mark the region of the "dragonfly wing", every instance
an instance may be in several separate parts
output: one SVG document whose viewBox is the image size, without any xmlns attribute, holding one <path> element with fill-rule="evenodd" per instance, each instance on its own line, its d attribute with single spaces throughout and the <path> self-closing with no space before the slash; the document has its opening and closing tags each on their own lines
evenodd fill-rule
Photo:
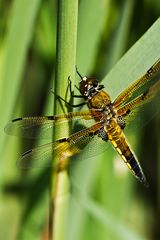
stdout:
<svg viewBox="0 0 160 240">
<path fill-rule="evenodd" d="M 160 94 L 160 80 L 159 80 L 152 86 L 148 88 L 145 92 L 141 94 L 137 97 L 132 100 L 117 110 L 118 122 L 119 120 L 120 125 L 125 126 L 134 120 L 135 120 L 135 124 L 137 128 L 137 125 L 141 127 L 143 126 L 152 119 L 159 110 Z"/>
<path fill-rule="evenodd" d="M 144 86 L 148 84 L 152 84 L 153 81 L 156 76 L 157 78 L 157 76 L 160 71 L 160 59 L 158 59 L 156 63 L 154 63 L 150 69 L 140 78 L 132 84 L 127 87 L 115 100 L 114 102 L 114 106 L 117 108 L 119 108 L 123 105 L 136 93 L 141 90 Z M 158 75 L 158 80 L 160 79 Z"/>
<path fill-rule="evenodd" d="M 30 117 L 18 118 L 11 121 L 6 125 L 5 130 L 6 133 L 12 135 L 19 136 L 27 138 L 38 138 L 36 137 L 43 138 L 52 139 L 53 133 L 53 128 L 56 128 L 58 131 L 58 128 L 63 126 L 61 125 L 65 123 L 66 122 L 74 122 L 79 120 L 80 124 L 85 124 L 90 122 L 90 126 L 93 122 L 93 117 L 92 110 L 88 110 L 84 111 L 65 114 L 52 116 L 38 117 Z M 65 127 L 63 130 L 63 135 L 58 137 L 62 138 L 67 135 L 68 131 L 67 127 L 65 131 Z"/>
<path fill-rule="evenodd" d="M 101 137 L 101 131 L 103 128 L 103 126 L 100 122 L 95 124 L 89 128 L 84 129 L 78 132 L 73 134 L 69 137 L 58 140 L 53 143 L 46 144 L 36 148 L 28 151 L 24 153 L 18 161 L 18 167 L 22 168 L 39 167 L 52 167 L 56 168 L 62 165 L 66 165 L 67 159 L 76 155 L 79 154 L 82 149 L 86 148 L 87 158 L 93 156 L 94 156 L 99 153 L 100 153 L 106 149 L 104 146 L 103 142 L 104 142 Z M 53 163 L 53 156 L 56 160 L 56 163 Z M 106 141 L 105 144 L 107 146 Z M 98 147 L 95 146 L 98 145 Z"/>
</svg>

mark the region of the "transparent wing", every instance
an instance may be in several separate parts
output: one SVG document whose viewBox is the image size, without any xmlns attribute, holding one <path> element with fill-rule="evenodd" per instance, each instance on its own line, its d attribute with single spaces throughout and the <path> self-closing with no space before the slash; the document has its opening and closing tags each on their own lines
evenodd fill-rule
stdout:
<svg viewBox="0 0 160 240">
<path fill-rule="evenodd" d="M 158 59 L 152 66 L 142 77 L 137 80 L 127 88 L 115 99 L 114 103 L 113 103 L 116 108 L 120 108 L 122 105 L 126 104 L 126 103 L 133 95 L 137 93 L 142 89 L 143 92 L 143 87 L 145 87 L 145 85 L 154 83 L 154 81 L 153 81 L 156 76 L 160 74 L 157 73 L 160 73 L 160 59 Z M 160 79 L 160 77 L 157 78 Z"/>
<path fill-rule="evenodd" d="M 56 168 L 61 169 L 67 165 L 68 159 L 66 159 L 76 155 L 79 154 L 82 149 L 85 149 L 86 154 L 85 158 L 83 154 L 83 159 L 91 157 L 101 153 L 106 150 L 107 146 L 106 142 L 101 139 L 100 133 L 103 128 L 102 124 L 101 123 L 97 123 L 95 124 L 89 128 L 84 129 L 78 132 L 71 135 L 70 137 L 58 140 L 53 143 L 46 144 L 36 148 L 28 151 L 24 153 L 18 161 L 18 166 L 22 168 L 39 167 L 52 167 Z M 52 161 L 53 159 L 53 155 L 55 160 L 56 158 L 56 163 Z M 74 161 L 73 159 L 72 164 Z"/>
<path fill-rule="evenodd" d="M 78 120 L 81 124 L 90 125 L 94 122 L 92 110 L 88 110 L 86 111 L 76 112 L 59 115 L 52 116 L 38 117 L 30 117 L 18 118 L 11 121 L 7 124 L 5 128 L 5 132 L 10 135 L 21 136 L 21 137 L 30 138 L 38 138 L 36 137 L 51 139 L 53 135 L 53 128 L 57 129 L 62 126 L 65 122 L 70 122 L 72 121 L 73 123 Z M 62 135 L 63 134 L 60 138 L 65 136 L 67 133 L 68 128 L 67 130 L 64 127 Z"/>
<path fill-rule="evenodd" d="M 143 126 L 153 118 L 159 111 L 160 110 L 159 106 L 160 100 L 160 80 L 153 85 L 154 86 L 149 87 L 146 91 L 117 110 L 117 115 L 119 119 L 119 121 L 122 121 L 122 125 L 126 125 L 135 120 L 135 125 L 137 126 L 138 124 L 141 128 Z"/>
</svg>

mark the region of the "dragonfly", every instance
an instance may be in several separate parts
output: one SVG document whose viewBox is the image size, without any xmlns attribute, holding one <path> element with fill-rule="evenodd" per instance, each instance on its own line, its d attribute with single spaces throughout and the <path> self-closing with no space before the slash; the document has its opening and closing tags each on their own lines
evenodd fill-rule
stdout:
<svg viewBox="0 0 160 240">
<path fill-rule="evenodd" d="M 20 135 L 26 138 L 34 138 L 36 137 L 51 138 L 53 134 L 53 129 L 63 128 L 64 123 L 75 123 L 75 131 L 68 137 L 65 136 L 66 132 L 65 127 L 62 132 L 62 137 L 54 141 L 29 150 L 22 154 L 17 165 L 23 168 L 34 167 L 55 167 L 53 160 L 53 156 L 57 159 L 56 166 L 57 171 L 61 171 L 68 166 L 68 160 L 77 155 L 89 145 L 90 145 L 86 154 L 97 155 L 97 149 L 103 150 L 109 141 L 111 144 L 126 164 L 133 175 L 142 183 L 146 186 L 148 185 L 146 178 L 141 166 L 124 133 L 125 128 L 132 118 L 133 113 L 138 111 L 136 110 L 150 102 L 157 96 L 160 89 L 160 75 L 153 84 L 151 84 L 153 78 L 157 76 L 160 71 L 160 59 L 157 60 L 148 70 L 147 72 L 124 90 L 112 101 L 109 95 L 105 90 L 103 85 L 94 77 L 90 77 L 82 76 L 76 68 L 76 71 L 80 78 L 79 87 L 77 87 L 81 95 L 72 95 L 72 97 L 79 97 L 84 101 L 72 107 L 78 107 L 82 105 L 86 105 L 88 110 L 82 110 L 75 112 L 71 112 L 59 115 L 32 117 L 22 117 L 11 120 L 6 126 L 5 129 L 6 133 L 12 135 Z M 84 127 L 80 128 L 76 124 L 77 122 Z M 144 90 L 140 91 L 144 86 L 148 87 Z M 71 79 L 70 81 L 70 91 L 71 89 Z"/>
</svg>

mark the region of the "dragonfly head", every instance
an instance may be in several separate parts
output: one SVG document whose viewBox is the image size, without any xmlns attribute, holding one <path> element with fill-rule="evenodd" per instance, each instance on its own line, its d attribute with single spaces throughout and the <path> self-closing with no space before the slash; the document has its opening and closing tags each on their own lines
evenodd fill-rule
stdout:
<svg viewBox="0 0 160 240">
<path fill-rule="evenodd" d="M 79 84 L 79 88 L 80 92 L 84 98 L 91 98 L 93 96 L 102 89 L 104 88 L 104 85 L 100 85 L 98 79 L 96 78 L 90 77 L 92 78 L 85 77 L 87 76 L 82 77 L 80 73 L 79 73 L 77 69 L 76 70 L 78 75 L 80 76 L 81 80 Z"/>
</svg>

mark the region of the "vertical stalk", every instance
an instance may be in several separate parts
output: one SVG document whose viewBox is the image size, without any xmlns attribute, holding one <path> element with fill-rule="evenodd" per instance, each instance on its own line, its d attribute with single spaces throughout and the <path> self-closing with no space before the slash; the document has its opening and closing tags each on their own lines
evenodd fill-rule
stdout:
<svg viewBox="0 0 160 240">
<path fill-rule="evenodd" d="M 58 13 L 57 36 L 57 50 L 56 63 L 55 86 L 55 93 L 65 99 L 66 95 L 66 91 L 68 84 L 68 77 L 70 76 L 72 83 L 75 77 L 76 53 L 77 29 L 78 4 L 78 0 L 58 0 Z M 69 194 L 66 194 L 68 190 L 69 186 L 69 181 L 66 169 L 56 174 L 56 176 L 53 176 L 52 183 L 52 204 L 53 208 L 52 221 L 52 239 L 57 240 L 61 240 L 65 239 L 65 230 L 66 224 Z M 62 113 L 62 108 L 58 101 L 55 101 L 54 109 L 54 113 L 57 114 Z M 68 127 L 63 125 L 60 131 L 64 132 L 64 127 Z M 55 135 L 58 139 L 58 133 L 55 128 Z M 65 105 L 62 101 L 63 108 L 66 112 Z"/>
</svg>

